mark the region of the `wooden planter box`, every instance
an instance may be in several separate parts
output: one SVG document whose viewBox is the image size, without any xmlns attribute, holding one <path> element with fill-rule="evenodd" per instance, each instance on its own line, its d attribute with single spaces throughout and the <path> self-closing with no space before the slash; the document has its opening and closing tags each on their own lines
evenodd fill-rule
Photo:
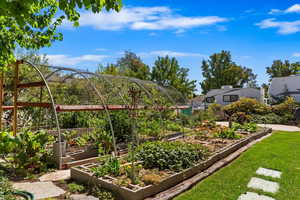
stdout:
<svg viewBox="0 0 300 200">
<path fill-rule="evenodd" d="M 218 161 L 228 156 L 232 153 L 251 142 L 264 136 L 271 132 L 271 129 L 267 129 L 243 139 L 236 143 L 225 147 L 216 153 L 205 161 L 201 162 L 195 166 L 174 174 L 167 178 L 163 180 L 157 185 L 150 185 L 142 187 L 135 185 L 129 185 L 129 187 L 124 187 L 113 183 L 115 178 L 107 176 L 100 178 L 93 176 L 93 173 L 91 173 L 90 168 L 97 166 L 95 163 L 82 165 L 75 167 L 71 168 L 71 178 L 79 182 L 87 184 L 98 184 L 107 189 L 112 191 L 116 194 L 121 198 L 125 200 L 141 200 L 154 195 L 176 185 L 185 180 L 199 173 L 208 168 Z"/>
</svg>

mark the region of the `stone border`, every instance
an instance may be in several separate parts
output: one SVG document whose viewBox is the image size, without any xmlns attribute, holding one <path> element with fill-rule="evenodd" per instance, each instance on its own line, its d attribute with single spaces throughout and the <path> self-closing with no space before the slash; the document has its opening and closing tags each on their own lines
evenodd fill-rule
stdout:
<svg viewBox="0 0 300 200">
<path fill-rule="evenodd" d="M 119 195 L 122 199 L 127 200 L 141 200 L 159 193 L 168 189 L 194 176 L 199 173 L 202 179 L 206 177 L 211 173 L 224 166 L 226 164 L 223 162 L 217 163 L 221 160 L 225 158 L 234 152 L 245 146 L 245 149 L 249 148 L 248 144 L 266 135 L 272 131 L 271 129 L 268 129 L 248 137 L 239 141 L 238 142 L 223 148 L 205 161 L 201 162 L 197 165 L 193 167 L 187 169 L 173 175 L 163 180 L 157 185 L 149 185 L 145 187 L 142 187 L 134 185 L 129 185 L 130 188 L 117 185 L 112 183 L 115 179 L 114 177 L 107 176 L 100 178 L 95 177 L 90 171 L 89 168 L 95 164 L 89 164 L 71 168 L 71 178 L 79 182 L 87 184 L 88 183 L 98 184 L 105 188 L 114 192 Z M 155 200 L 168 199 L 172 198 L 176 195 L 172 195 L 159 195 L 153 199 Z M 171 192 L 178 195 L 178 194 L 184 191 L 184 190 L 180 190 L 180 192 Z M 232 159 L 228 158 L 226 163 L 230 162 Z M 189 185 L 190 186 L 184 189 L 186 190 L 193 185 Z M 201 174 L 205 169 L 207 172 Z"/>
</svg>

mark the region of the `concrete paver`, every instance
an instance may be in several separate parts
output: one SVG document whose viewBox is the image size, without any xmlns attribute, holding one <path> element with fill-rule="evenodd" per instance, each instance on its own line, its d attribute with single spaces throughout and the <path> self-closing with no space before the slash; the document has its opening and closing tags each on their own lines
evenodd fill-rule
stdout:
<svg viewBox="0 0 300 200">
<path fill-rule="evenodd" d="M 71 178 L 71 176 L 70 169 L 66 170 L 58 170 L 54 172 L 52 172 L 45 174 L 39 178 L 39 180 L 44 182 L 51 181 L 67 180 Z"/>
<path fill-rule="evenodd" d="M 274 198 L 263 195 L 260 195 L 256 193 L 250 192 L 245 193 L 247 194 L 243 194 L 237 199 L 240 200 L 275 200 Z"/>
<path fill-rule="evenodd" d="M 66 192 L 62 189 L 58 187 L 51 182 L 26 182 L 22 183 L 15 183 L 14 182 L 13 187 L 18 190 L 27 191 L 34 194 L 35 199 L 42 199 L 46 198 L 57 197 L 65 193 Z"/>
<path fill-rule="evenodd" d="M 253 176 L 247 186 L 248 187 L 254 189 L 263 190 L 265 192 L 275 193 L 277 192 L 279 188 L 279 184 L 277 182 L 269 181 L 262 179 L 254 177 Z"/>
<path fill-rule="evenodd" d="M 267 176 L 274 178 L 280 178 L 281 176 L 281 172 L 276 170 L 268 169 L 260 167 L 256 172 L 256 174 L 260 175 Z"/>
</svg>

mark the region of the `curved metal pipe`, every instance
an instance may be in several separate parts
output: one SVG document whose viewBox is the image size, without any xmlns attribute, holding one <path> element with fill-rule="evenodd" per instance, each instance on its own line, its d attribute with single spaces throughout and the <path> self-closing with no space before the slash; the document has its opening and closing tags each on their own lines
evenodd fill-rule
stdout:
<svg viewBox="0 0 300 200">
<path fill-rule="evenodd" d="M 56 126 L 58 133 L 59 151 L 59 167 L 61 170 L 62 166 L 62 155 L 61 144 L 62 140 L 61 137 L 61 133 L 59 123 L 58 117 L 55 105 L 53 96 L 47 81 L 42 73 L 39 69 L 39 68 L 34 65 L 35 64 L 28 62 L 30 61 L 23 61 L 35 69 L 38 73 L 44 82 L 51 100 L 52 107 L 55 117 Z"/>
</svg>

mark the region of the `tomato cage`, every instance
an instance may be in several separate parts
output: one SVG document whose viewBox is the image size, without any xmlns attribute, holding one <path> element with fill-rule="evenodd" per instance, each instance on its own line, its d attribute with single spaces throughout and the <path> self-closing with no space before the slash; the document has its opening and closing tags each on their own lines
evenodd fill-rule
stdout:
<svg viewBox="0 0 300 200">
<path fill-rule="evenodd" d="M 1 102 L 0 111 L 1 121 L 0 126 L 1 130 L 12 130 L 14 135 L 20 134 L 26 129 L 33 131 L 45 130 L 57 139 L 53 145 L 54 158 L 59 168 L 69 167 L 95 160 L 101 150 L 118 156 L 127 149 L 127 144 L 133 141 L 137 144 L 144 141 L 158 139 L 179 133 L 183 134 L 185 129 L 181 116 L 182 110 L 189 109 L 186 98 L 174 88 L 163 87 L 151 81 L 146 81 L 128 77 L 108 75 L 71 68 L 34 64 L 25 60 L 19 60 L 11 66 L 11 70 L 1 73 L 0 82 L 0 96 Z"/>
</svg>

